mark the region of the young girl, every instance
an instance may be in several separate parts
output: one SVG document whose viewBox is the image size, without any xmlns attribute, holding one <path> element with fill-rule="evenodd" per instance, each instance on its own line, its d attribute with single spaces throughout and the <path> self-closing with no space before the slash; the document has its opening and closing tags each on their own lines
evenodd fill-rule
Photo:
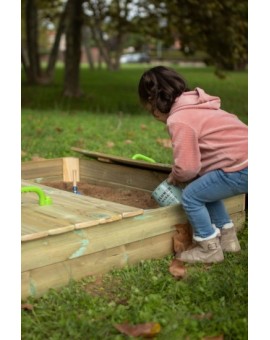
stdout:
<svg viewBox="0 0 270 340">
<path fill-rule="evenodd" d="M 223 261 L 224 257 L 223 252 L 235 252 L 240 251 L 240 245 L 237 238 L 235 227 L 226 210 L 222 200 L 228 197 L 248 192 L 248 127 L 234 115 L 225 111 L 220 108 L 220 98 L 208 94 L 202 89 L 198 87 L 193 90 L 189 90 L 185 81 L 180 75 L 173 70 L 162 66 L 152 68 L 144 73 L 139 82 L 138 91 L 140 99 L 145 108 L 158 120 L 166 124 L 172 141 L 174 162 L 167 181 L 172 184 L 180 186 L 188 182 L 182 191 L 182 204 L 193 230 L 193 238 L 196 244 L 194 248 L 176 254 L 176 258 L 182 261 L 190 263 L 198 262 L 211 263 Z"/>
</svg>

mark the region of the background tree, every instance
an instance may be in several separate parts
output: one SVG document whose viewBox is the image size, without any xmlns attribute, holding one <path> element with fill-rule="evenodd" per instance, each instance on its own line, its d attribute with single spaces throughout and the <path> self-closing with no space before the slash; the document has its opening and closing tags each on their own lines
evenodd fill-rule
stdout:
<svg viewBox="0 0 270 340">
<path fill-rule="evenodd" d="M 81 94 L 79 75 L 82 43 L 86 51 L 90 67 L 93 68 L 90 50 L 90 46 L 97 46 L 101 56 L 109 70 L 117 70 L 119 66 L 119 59 L 124 47 L 128 47 L 129 41 L 137 50 L 146 50 L 152 44 L 156 45 L 158 58 L 162 59 L 161 46 L 171 46 L 176 39 L 181 40 L 181 50 L 187 53 L 202 51 L 208 56 L 206 61 L 211 65 L 215 65 L 217 69 L 238 70 L 247 66 L 247 0 L 240 0 L 236 2 L 232 0 L 165 0 L 161 2 L 156 0 L 58 0 L 22 0 L 22 62 L 29 83 L 36 84 L 50 83 L 53 78 L 55 65 L 58 58 L 60 40 L 65 34 L 66 46 L 64 62 L 65 70 L 63 93 L 68 96 L 77 96 Z M 55 32 L 55 37 L 49 54 L 47 67 L 41 68 L 41 52 L 47 49 L 45 39 L 47 31 L 52 27 Z"/>
<path fill-rule="evenodd" d="M 135 31 L 134 22 L 129 18 L 134 7 L 133 0 L 121 0 L 123 1 L 113 0 L 109 1 L 103 0 L 89 0 L 84 4 L 85 14 L 85 24 L 88 25 L 91 31 L 92 38 L 95 44 L 99 49 L 101 55 L 109 70 L 115 70 L 119 69 L 119 59 L 123 51 L 123 47 L 129 33 Z"/>
<path fill-rule="evenodd" d="M 41 75 L 40 61 L 39 56 L 38 31 L 38 13 L 37 4 L 36 0 L 25 0 L 25 18 L 26 38 L 27 56 L 24 50 L 22 50 L 22 60 L 28 79 L 30 83 L 38 83 L 40 79 Z"/>
<path fill-rule="evenodd" d="M 168 20 L 172 34 L 178 33 L 183 49 L 190 53 L 197 50 L 206 52 L 208 56 L 207 62 L 212 65 L 215 65 L 217 69 L 234 70 L 242 69 L 246 66 L 248 58 L 248 48 L 247 44 L 248 26 L 248 2 L 245 0 L 232 1 L 234 0 L 206 0 L 202 1 L 198 0 L 165 0 Z"/>
<path fill-rule="evenodd" d="M 66 40 L 65 61 L 64 91 L 64 96 L 69 96 L 76 97 L 81 95 L 82 93 L 80 88 L 79 77 L 80 72 L 79 71 L 81 56 L 82 31 L 83 21 L 83 13 L 82 6 L 83 0 L 69 0 L 67 4 Z"/>
<path fill-rule="evenodd" d="M 22 63 L 27 76 L 28 82 L 32 84 L 39 84 L 50 83 L 52 80 L 55 66 L 58 56 L 60 40 L 65 29 L 66 9 L 66 2 L 55 0 L 48 1 L 44 0 L 22 0 L 22 20 L 21 18 L 22 26 L 21 39 Z M 56 29 L 55 39 L 50 52 L 46 69 L 42 69 L 41 64 L 41 48 L 46 51 L 47 47 L 47 35 L 50 30 L 49 27 L 57 28 Z"/>
</svg>

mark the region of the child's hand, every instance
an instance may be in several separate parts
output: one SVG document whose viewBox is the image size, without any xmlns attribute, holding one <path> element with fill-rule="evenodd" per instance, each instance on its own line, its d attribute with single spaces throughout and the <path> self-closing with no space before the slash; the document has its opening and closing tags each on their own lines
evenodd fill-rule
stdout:
<svg viewBox="0 0 270 340">
<path fill-rule="evenodd" d="M 170 184 L 174 185 L 178 185 L 177 181 L 175 179 L 172 174 L 173 173 L 170 173 L 167 179 L 167 182 Z"/>
<path fill-rule="evenodd" d="M 188 184 L 186 183 L 177 181 L 173 176 L 172 173 L 170 173 L 167 179 L 167 182 L 170 184 L 181 187 L 182 188 L 186 186 Z"/>
<path fill-rule="evenodd" d="M 178 186 L 181 188 L 185 188 L 191 181 L 192 183 L 192 180 L 187 182 L 180 182 L 175 179 L 172 174 L 173 173 L 170 173 L 167 179 L 167 181 L 168 183 L 173 185 Z"/>
</svg>

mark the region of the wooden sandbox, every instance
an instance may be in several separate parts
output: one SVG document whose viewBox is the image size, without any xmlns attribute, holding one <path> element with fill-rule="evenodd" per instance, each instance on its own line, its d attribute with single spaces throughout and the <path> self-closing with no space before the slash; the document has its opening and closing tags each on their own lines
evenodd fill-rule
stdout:
<svg viewBox="0 0 270 340">
<path fill-rule="evenodd" d="M 149 166 L 144 162 L 116 162 L 100 157 L 96 159 L 89 159 L 70 157 L 33 161 L 22 163 L 22 187 L 34 186 L 39 188 L 52 199 L 52 204 L 43 206 L 39 204 L 36 193 L 22 193 L 22 202 L 21 213 L 22 217 L 21 260 L 22 282 L 22 300 L 30 296 L 39 297 L 51 288 L 56 289 L 68 284 L 70 280 L 78 280 L 88 275 L 94 275 L 107 272 L 112 269 L 136 263 L 144 259 L 160 258 L 173 252 L 173 245 L 172 238 L 176 230 L 175 226 L 179 224 L 185 224 L 187 220 L 181 205 L 144 209 L 62 190 L 42 184 L 49 182 L 63 181 L 69 183 L 73 182 L 73 175 L 75 169 L 79 188 L 81 183 L 88 183 L 105 186 L 117 189 L 141 190 L 150 194 L 168 175 L 170 168 L 157 163 L 153 166 Z M 245 220 L 245 195 L 240 195 L 224 200 L 225 204 L 238 230 L 242 227 Z"/>
</svg>

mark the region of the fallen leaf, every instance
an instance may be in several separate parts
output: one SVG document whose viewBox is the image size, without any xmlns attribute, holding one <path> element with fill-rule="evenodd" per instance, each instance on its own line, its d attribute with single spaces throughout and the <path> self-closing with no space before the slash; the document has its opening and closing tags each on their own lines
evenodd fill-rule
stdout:
<svg viewBox="0 0 270 340">
<path fill-rule="evenodd" d="M 220 335 L 216 336 L 210 336 L 204 337 L 200 340 L 223 340 L 224 338 L 224 336 L 223 335 Z"/>
<path fill-rule="evenodd" d="M 183 262 L 177 259 L 173 259 L 170 265 L 169 270 L 172 275 L 177 279 L 182 278 L 185 276 L 187 271 L 185 267 Z"/>
<path fill-rule="evenodd" d="M 164 147 L 167 148 L 172 148 L 172 143 L 170 139 L 166 139 L 158 138 L 156 140 L 158 143 L 159 144 Z"/>
<path fill-rule="evenodd" d="M 107 147 L 112 148 L 115 146 L 115 143 L 110 141 L 109 140 L 106 144 Z"/>
<path fill-rule="evenodd" d="M 147 323 L 134 325 L 131 325 L 127 323 L 123 324 L 117 324 L 116 323 L 115 328 L 120 331 L 120 332 L 129 336 L 137 337 L 141 336 L 146 338 L 150 338 L 155 336 L 160 332 L 161 328 L 160 324 L 155 322 L 151 322 Z"/>
<path fill-rule="evenodd" d="M 176 232 L 173 236 L 173 246 L 175 253 L 179 252 L 180 251 L 184 251 L 191 248 L 192 244 L 192 229 L 190 224 L 189 223 L 185 223 L 183 224 L 179 224 L 175 225 L 176 231 Z"/>
<path fill-rule="evenodd" d="M 126 144 L 132 144 L 133 142 L 134 141 L 128 139 L 123 142 Z"/>
<path fill-rule="evenodd" d="M 63 132 L 63 128 L 61 127 L 57 127 L 56 126 L 55 131 L 59 133 Z"/>
<path fill-rule="evenodd" d="M 33 309 L 33 305 L 32 304 L 24 303 L 26 304 L 21 304 L 21 309 L 26 310 L 32 311 Z"/>
<path fill-rule="evenodd" d="M 212 319 L 213 315 L 213 314 L 209 312 L 210 313 L 201 314 L 197 314 L 193 315 L 193 319 L 194 318 L 198 320 L 208 319 L 208 320 Z"/>
<path fill-rule="evenodd" d="M 142 130 L 144 130 L 148 129 L 146 125 L 145 124 L 141 124 L 141 126 L 140 126 Z"/>
</svg>

